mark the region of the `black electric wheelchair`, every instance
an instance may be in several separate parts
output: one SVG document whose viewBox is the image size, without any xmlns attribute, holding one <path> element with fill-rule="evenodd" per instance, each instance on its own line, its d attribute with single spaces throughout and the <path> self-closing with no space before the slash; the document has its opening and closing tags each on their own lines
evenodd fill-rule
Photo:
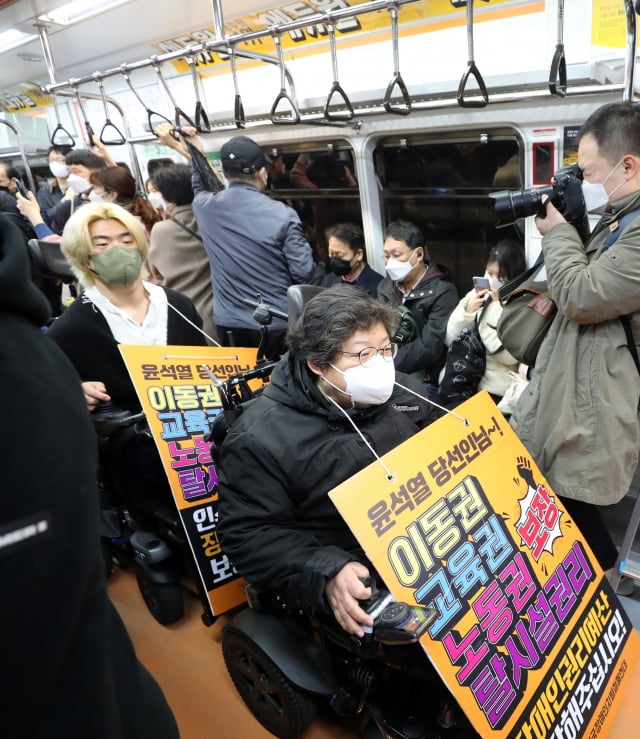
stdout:
<svg viewBox="0 0 640 739">
<path fill-rule="evenodd" d="M 418 641 L 437 617 L 437 610 L 396 602 L 386 590 L 378 589 L 371 580 L 372 594 L 362 607 L 375 618 L 373 628 L 362 639 L 348 634 L 338 624 L 329 609 L 311 609 L 308 605 L 288 602 L 276 593 L 257 592 L 250 584 L 245 587 L 248 607 L 239 610 L 224 627 L 222 634 L 222 653 L 228 673 L 245 704 L 266 730 L 282 739 L 295 739 L 306 731 L 320 708 L 327 708 L 355 723 L 364 739 L 433 739 L 477 737 L 435 672 Z M 243 376 L 230 379 L 220 387 L 226 409 L 215 420 L 209 437 L 212 442 L 212 457 L 217 461 L 219 450 L 229 429 L 254 397 Z M 311 286 L 295 286 L 288 289 L 289 318 L 299 315 L 303 306 L 319 289 Z M 270 309 L 263 304 L 253 304 L 257 312 L 264 314 Z"/>
</svg>

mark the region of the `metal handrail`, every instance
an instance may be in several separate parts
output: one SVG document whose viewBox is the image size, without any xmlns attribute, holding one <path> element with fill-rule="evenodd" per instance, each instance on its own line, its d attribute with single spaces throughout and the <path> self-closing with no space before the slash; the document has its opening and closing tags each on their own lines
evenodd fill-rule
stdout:
<svg viewBox="0 0 640 739">
<path fill-rule="evenodd" d="M 545 82 L 545 87 L 538 90 L 510 93 L 509 92 L 492 94 L 492 104 L 508 104 L 518 102 L 549 100 L 553 99 L 548 90 Z M 417 101 L 412 103 L 412 112 L 418 112 L 437 110 L 455 109 L 459 108 L 456 98 L 438 98 L 431 100 Z M 567 93 L 567 98 L 622 92 L 623 84 L 610 84 L 608 85 L 586 85 L 582 88 L 578 87 Z M 382 104 L 378 104 L 356 109 L 357 115 L 363 118 L 377 116 L 386 111 Z M 360 118 L 351 123 L 323 121 L 327 127 L 343 128 L 350 127 L 359 132 L 362 125 Z M 308 113 L 300 112 L 300 123 L 319 124 L 317 113 Z M 143 134 L 129 139 L 132 144 L 144 143 L 157 140 L 156 136 Z M 212 133 L 230 131 L 236 128 L 235 123 L 231 119 L 229 123 L 217 125 L 213 128 Z M 272 125 L 267 112 L 260 119 L 255 121 L 256 128 L 262 125 Z"/>
<path fill-rule="evenodd" d="M 362 5 L 333 10 L 329 13 L 316 13 L 303 19 L 275 25 L 253 31 L 226 36 L 223 34 L 214 41 L 195 44 L 178 51 L 169 52 L 127 64 L 127 70 L 132 71 L 152 66 L 154 62 L 160 64 L 198 54 L 204 50 L 226 53 L 229 47 L 279 34 L 283 34 L 309 26 L 330 22 L 335 23 L 342 19 L 375 12 L 394 6 L 400 6 L 416 2 L 419 0 L 372 0 Z M 42 88 L 44 92 L 50 93 L 55 90 L 71 87 L 71 82 L 80 85 L 94 81 L 93 75 L 49 84 Z M 103 79 L 121 74 L 121 66 L 96 72 Z M 236 56 L 243 56 L 244 52 L 236 48 Z M 262 60 L 278 61 L 262 55 Z"/>
</svg>

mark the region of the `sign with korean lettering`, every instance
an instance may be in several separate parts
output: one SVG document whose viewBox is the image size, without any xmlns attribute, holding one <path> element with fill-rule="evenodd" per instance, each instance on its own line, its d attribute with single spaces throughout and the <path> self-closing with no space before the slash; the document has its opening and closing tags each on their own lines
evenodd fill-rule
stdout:
<svg viewBox="0 0 640 739">
<path fill-rule="evenodd" d="M 381 464 L 376 461 L 329 494 L 392 593 L 400 601 L 435 606 L 438 616 L 420 643 L 480 735 L 513 739 L 572 739 L 605 734 L 640 653 L 640 640 L 579 531 L 488 394 L 483 391 L 455 409 L 470 425 L 453 415 L 445 416 L 382 458 L 393 478 L 389 480 Z"/>
<path fill-rule="evenodd" d="M 13 113 L 23 112 L 52 104 L 52 97 L 48 94 L 43 94 L 39 88 L 25 85 L 22 89 L 6 89 L 0 91 L 0 107 L 4 110 Z"/>
<path fill-rule="evenodd" d="M 212 614 L 218 614 L 244 602 L 243 581 L 221 548 L 217 532 L 217 478 L 208 443 L 203 440 L 222 405 L 220 394 L 206 370 L 205 366 L 223 383 L 230 376 L 253 368 L 257 352 L 256 348 L 174 346 L 120 345 L 120 350 L 128 369 L 161 457 L 181 520 L 200 575 L 203 591 L 208 593 Z"/>
</svg>

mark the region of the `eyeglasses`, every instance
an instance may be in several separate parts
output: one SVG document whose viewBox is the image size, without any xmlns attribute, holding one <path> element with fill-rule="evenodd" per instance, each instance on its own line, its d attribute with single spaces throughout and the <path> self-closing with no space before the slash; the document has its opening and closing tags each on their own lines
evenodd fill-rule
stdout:
<svg viewBox="0 0 640 739">
<path fill-rule="evenodd" d="M 397 356 L 398 346 L 396 343 L 390 343 L 387 345 L 379 349 L 372 347 L 365 347 L 359 352 L 353 352 L 339 351 L 339 353 L 344 355 L 358 358 L 361 365 L 366 366 L 376 355 L 380 355 L 385 361 L 390 362 Z"/>
</svg>

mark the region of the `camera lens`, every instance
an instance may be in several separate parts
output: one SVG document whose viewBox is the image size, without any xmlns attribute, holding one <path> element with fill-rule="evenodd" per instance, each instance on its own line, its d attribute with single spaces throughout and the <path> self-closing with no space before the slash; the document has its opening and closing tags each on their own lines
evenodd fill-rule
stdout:
<svg viewBox="0 0 640 739">
<path fill-rule="evenodd" d="M 542 207 L 541 195 L 543 191 L 537 190 L 522 190 L 518 191 L 504 191 L 490 194 L 495 201 L 495 211 L 500 221 L 510 223 L 523 218 L 539 213 Z"/>
</svg>

